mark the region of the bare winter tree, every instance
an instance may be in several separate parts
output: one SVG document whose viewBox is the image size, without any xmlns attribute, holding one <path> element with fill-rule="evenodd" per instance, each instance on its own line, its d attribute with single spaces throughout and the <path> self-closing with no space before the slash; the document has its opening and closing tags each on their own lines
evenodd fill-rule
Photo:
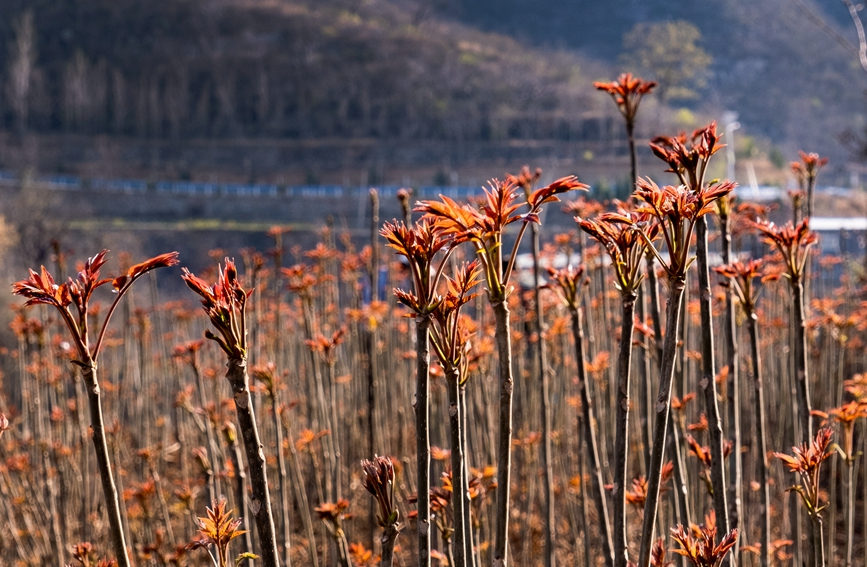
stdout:
<svg viewBox="0 0 867 567">
<path fill-rule="evenodd" d="M 159 138 L 162 134 L 162 128 L 164 109 L 160 91 L 159 78 L 156 73 L 152 73 L 148 79 L 146 95 L 147 97 L 148 121 L 148 131 L 150 136 Z"/>
<path fill-rule="evenodd" d="M 148 133 L 148 115 L 149 109 L 148 100 L 148 90 L 149 80 L 147 76 L 139 76 L 135 86 L 134 99 L 134 116 L 135 132 L 137 136 L 146 137 Z"/>
<path fill-rule="evenodd" d="M 82 127 L 86 122 L 90 103 L 88 93 L 88 83 L 90 72 L 90 65 L 84 53 L 77 50 L 72 60 L 67 63 L 63 79 L 63 119 L 68 129 L 75 130 Z"/>
<path fill-rule="evenodd" d="M 257 72 L 256 105 L 256 119 L 262 130 L 266 129 L 269 121 L 271 101 L 270 102 L 271 86 L 267 70 L 264 66 L 260 65 Z"/>
<path fill-rule="evenodd" d="M 164 96 L 165 110 L 169 125 L 170 135 L 173 139 L 179 138 L 189 113 L 189 75 L 185 65 L 180 65 L 176 70 L 167 77 Z"/>
<path fill-rule="evenodd" d="M 855 26 L 858 38 L 857 52 L 862 69 L 867 73 L 867 38 L 865 34 L 864 26 L 859 13 L 863 8 L 863 5 L 855 5 L 852 0 L 841 0 L 847 8 Z"/>
<path fill-rule="evenodd" d="M 111 81 L 112 119 L 112 131 L 117 134 L 123 133 L 126 126 L 128 111 L 128 92 L 126 79 L 120 70 L 116 69 L 112 71 Z"/>
<path fill-rule="evenodd" d="M 216 98 L 218 102 L 220 127 L 230 135 L 237 134 L 236 109 L 237 102 L 236 91 L 237 70 L 231 68 L 231 63 L 226 61 L 219 61 L 216 68 L 220 70 L 214 74 L 214 82 Z"/>
<path fill-rule="evenodd" d="M 11 43 L 9 53 L 10 53 L 8 66 L 9 72 L 6 88 L 6 96 L 10 103 L 15 119 L 15 125 L 19 132 L 24 132 L 27 128 L 29 113 L 29 103 L 31 87 L 36 63 L 37 52 L 33 12 L 28 10 L 22 14 L 13 25 L 14 39 Z"/>
<path fill-rule="evenodd" d="M 867 73 L 867 38 L 861 16 L 859 12 L 864 8 L 864 4 L 856 4 L 851 0 L 841 0 L 847 9 L 854 24 L 858 39 L 858 46 L 854 44 L 833 26 L 828 24 L 824 17 L 817 13 L 801 0 L 794 0 L 795 4 L 805 16 L 809 20 L 853 55 L 857 56 L 862 69 Z"/>
<path fill-rule="evenodd" d="M 85 128 L 90 132 L 104 132 L 107 125 L 107 111 L 108 91 L 109 87 L 108 80 L 108 68 L 105 60 L 100 60 L 91 66 L 88 73 L 87 87 L 86 123 Z"/>
</svg>

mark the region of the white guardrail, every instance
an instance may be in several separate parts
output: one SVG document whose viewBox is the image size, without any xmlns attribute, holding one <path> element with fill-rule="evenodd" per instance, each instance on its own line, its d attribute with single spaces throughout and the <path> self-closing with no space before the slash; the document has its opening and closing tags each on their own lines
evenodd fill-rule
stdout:
<svg viewBox="0 0 867 567">
<path fill-rule="evenodd" d="M 143 194 L 151 191 L 156 193 L 191 196 L 214 196 L 218 195 L 233 196 L 256 197 L 300 196 L 310 198 L 330 198 L 362 195 L 367 193 L 373 186 L 305 185 L 247 184 L 180 181 L 147 181 L 139 179 L 109 179 L 97 178 L 87 179 L 71 175 L 42 175 L 31 179 L 30 182 L 53 190 L 66 191 L 84 191 L 111 192 L 131 194 Z M 457 187 L 424 186 L 413 189 L 413 197 L 437 197 L 441 194 L 457 199 L 481 194 L 481 187 Z M 20 176 L 14 172 L 0 170 L 0 185 L 11 186 L 20 183 Z M 380 197 L 395 197 L 401 186 L 393 185 L 377 186 Z"/>
<path fill-rule="evenodd" d="M 134 194 L 151 192 L 193 196 L 197 195 L 208 196 L 215 195 L 257 197 L 299 196 L 311 198 L 327 198 L 356 196 L 367 193 L 372 186 L 308 185 L 245 184 L 180 181 L 147 181 L 139 179 L 109 179 L 97 178 L 87 179 L 71 175 L 45 175 L 35 177 L 30 181 L 54 190 L 71 191 L 89 190 L 94 191 Z M 455 199 L 482 195 L 482 187 L 422 186 L 413 189 L 413 197 L 418 198 L 435 198 L 442 194 Z M 766 186 L 751 187 L 747 185 L 738 187 L 734 193 L 744 200 L 757 201 L 771 201 L 786 198 L 786 191 L 778 187 Z M 815 192 L 837 196 L 849 196 L 856 190 L 839 187 L 817 187 Z M 13 171 L 0 170 L 0 185 L 17 185 L 21 177 Z M 396 185 L 376 186 L 381 197 L 395 197 L 400 187 Z"/>
</svg>

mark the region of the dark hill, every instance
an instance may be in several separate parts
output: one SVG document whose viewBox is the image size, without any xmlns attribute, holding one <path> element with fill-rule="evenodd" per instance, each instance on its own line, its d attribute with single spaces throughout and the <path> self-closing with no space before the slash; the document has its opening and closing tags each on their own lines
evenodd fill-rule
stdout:
<svg viewBox="0 0 867 567">
<path fill-rule="evenodd" d="M 713 56 L 712 75 L 702 101 L 718 109 L 726 108 L 740 112 L 741 121 L 750 131 L 787 144 L 789 152 L 798 147 L 811 148 L 846 158 L 837 136 L 846 128 L 863 126 L 866 106 L 867 75 L 858 67 L 856 58 L 810 21 L 795 0 L 708 0 L 704 2 L 652 0 L 579 0 L 571 2 L 552 0 L 453 0 L 441 10 L 465 22 L 493 31 L 508 32 L 533 44 L 569 48 L 613 64 L 617 63 L 621 50 L 623 35 L 639 22 L 652 21 L 686 20 L 695 24 L 703 34 L 702 46 Z M 854 29 L 845 6 L 838 0 L 803 0 L 810 10 L 852 41 L 856 42 Z"/>
<path fill-rule="evenodd" d="M 459 140 L 569 137 L 576 129 L 582 112 L 596 104 L 589 98 L 592 65 L 573 54 L 526 47 L 504 35 L 484 33 L 459 23 L 416 18 L 414 12 L 386 1 L 352 2 L 305 0 L 73 0 L 36 1 L 8 0 L 0 3 L 0 68 L 7 83 L 15 24 L 26 9 L 32 9 L 38 53 L 26 126 L 32 130 L 163 138 L 240 137 L 286 137 L 293 138 L 358 137 Z M 4 89 L 1 119 L 10 128 L 17 124 L 9 89 Z"/>
</svg>

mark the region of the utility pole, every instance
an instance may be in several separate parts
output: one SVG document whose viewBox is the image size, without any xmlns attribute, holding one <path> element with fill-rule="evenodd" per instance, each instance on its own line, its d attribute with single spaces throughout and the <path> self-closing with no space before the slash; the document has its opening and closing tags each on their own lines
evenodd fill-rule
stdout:
<svg viewBox="0 0 867 567">
<path fill-rule="evenodd" d="M 736 159 L 733 132 L 741 127 L 738 121 L 738 113 L 733 111 L 727 111 L 722 114 L 722 119 L 725 129 L 726 158 L 727 170 L 727 179 L 731 181 L 735 181 L 735 161 Z"/>
</svg>

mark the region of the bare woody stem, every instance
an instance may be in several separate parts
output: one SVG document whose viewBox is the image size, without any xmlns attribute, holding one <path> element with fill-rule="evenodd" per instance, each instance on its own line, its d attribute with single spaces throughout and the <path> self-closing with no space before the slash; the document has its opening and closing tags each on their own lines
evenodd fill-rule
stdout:
<svg viewBox="0 0 867 567">
<path fill-rule="evenodd" d="M 52 449 L 54 445 L 51 425 L 45 428 L 44 417 L 40 415 L 35 423 L 36 439 L 41 440 L 38 444 L 41 460 L 45 499 L 48 501 L 49 515 L 51 519 L 51 537 L 53 541 L 52 549 L 55 555 L 55 564 L 61 567 L 65 565 L 64 558 L 67 552 L 60 524 L 60 514 L 58 510 L 58 488 L 55 476 L 52 472 Z M 48 355 L 45 351 L 47 345 L 40 340 L 40 356 L 47 359 Z M 41 415 L 45 411 L 46 406 L 52 405 L 39 403 L 36 408 Z M 39 385 L 37 384 L 36 392 L 39 392 Z M 19 352 L 24 353 L 24 347 Z M 58 457 L 55 449 L 54 456 Z"/>
<path fill-rule="evenodd" d="M 800 274 L 792 273 L 790 281 L 792 296 L 792 319 L 790 323 L 793 336 L 793 369 L 797 403 L 792 434 L 794 440 L 793 445 L 797 445 L 802 440 L 808 442 L 813 436 L 812 431 L 811 408 L 808 381 L 808 366 L 806 346 L 805 293 Z M 790 506 L 790 524 L 792 531 L 792 540 L 801 541 L 802 523 L 796 496 L 793 491 Z M 812 561 L 816 559 L 815 551 L 811 548 L 816 539 L 810 536 L 807 543 L 806 556 Z M 796 562 L 800 554 L 804 557 L 804 553 L 799 546 L 795 548 Z"/>
<path fill-rule="evenodd" d="M 753 379 L 755 391 L 756 419 L 756 432 L 759 445 L 759 453 L 761 460 L 759 468 L 759 483 L 762 491 L 761 526 L 761 567 L 770 567 L 770 508 L 771 504 L 769 480 L 769 468 L 766 427 L 766 421 L 762 373 L 758 334 L 758 317 L 752 310 L 747 315 L 747 323 L 751 350 Z"/>
<path fill-rule="evenodd" d="M 654 266 L 655 260 L 652 254 L 645 254 L 647 279 L 641 284 L 645 287 L 640 291 L 646 291 L 650 302 L 652 322 L 655 335 L 652 341 L 652 347 L 656 357 L 655 369 L 659 367 L 661 356 L 661 329 L 660 325 L 658 280 Z M 645 397 L 647 422 L 644 428 L 646 436 L 645 443 L 645 462 L 650 463 L 650 457 L 652 429 L 650 425 L 652 411 L 652 386 L 650 356 L 649 348 L 642 348 L 641 353 L 642 359 L 640 369 L 641 388 Z M 626 126 L 630 154 L 631 190 L 635 190 L 638 177 L 637 168 L 637 156 L 634 131 L 635 127 L 634 120 L 627 119 Z M 645 298 L 639 294 L 639 319 L 645 324 Z"/>
<path fill-rule="evenodd" d="M 712 299 L 709 279 L 707 222 L 706 217 L 701 217 L 695 222 L 697 243 L 696 250 L 701 329 L 701 360 L 702 372 L 699 384 L 704 396 L 710 442 L 711 460 L 711 479 L 713 490 L 713 499 L 719 533 L 726 534 L 730 531 L 725 476 L 724 443 L 715 376 L 714 345 L 712 313 Z M 722 564 L 731 564 L 731 555 L 727 555 Z"/>
<path fill-rule="evenodd" d="M 599 457 L 597 438 L 594 428 L 595 419 L 594 414 L 594 404 L 586 374 L 584 341 L 581 317 L 581 312 L 577 307 L 571 309 L 572 329 L 574 340 L 578 379 L 583 415 L 582 424 L 589 461 L 593 486 L 592 494 L 598 517 L 600 533 L 603 540 L 603 548 L 606 566 L 611 567 L 613 563 L 613 546 L 609 515 Z"/>
<path fill-rule="evenodd" d="M 271 393 L 271 415 L 276 437 L 276 448 L 279 477 L 280 503 L 281 509 L 283 545 L 283 560 L 286 567 L 290 567 L 291 563 L 291 512 L 288 488 L 288 479 L 286 465 L 283 450 L 283 434 L 278 414 L 279 410 L 276 391 Z"/>
<path fill-rule="evenodd" d="M 352 567 L 352 563 L 350 557 L 349 546 L 345 534 L 341 528 L 338 528 L 333 531 L 333 537 L 337 551 L 338 556 L 337 561 L 340 567 Z"/>
<path fill-rule="evenodd" d="M 634 314 L 636 293 L 627 293 L 622 296 L 621 342 L 618 357 L 618 371 L 616 401 L 616 417 L 614 463 L 613 513 L 614 527 L 613 531 L 614 561 L 615 567 L 626 567 L 628 560 L 628 543 L 626 521 L 626 508 L 625 493 L 627 478 L 629 399 L 633 335 L 634 331 Z"/>
<path fill-rule="evenodd" d="M 314 528 L 306 491 L 303 486 L 303 475 L 300 466 L 295 443 L 291 442 L 288 443 L 289 449 L 290 465 L 295 476 L 292 484 L 296 501 L 300 509 L 302 522 L 306 533 L 309 558 L 308 565 L 315 567 L 319 567 L 319 562 L 316 550 L 316 542 Z M 281 413 L 281 422 L 290 440 L 293 438 L 291 424 L 287 416 L 288 412 Z"/>
<path fill-rule="evenodd" d="M 791 281 L 793 307 L 794 353 L 794 366 L 795 376 L 798 392 L 798 411 L 801 422 L 801 438 L 807 440 L 812 439 L 813 435 L 812 429 L 810 393 L 809 388 L 809 373 L 807 355 L 806 320 L 805 311 L 805 289 L 800 276 L 794 276 Z"/>
<path fill-rule="evenodd" d="M 534 272 L 534 307 L 538 339 L 536 343 L 536 353 L 542 390 L 541 395 L 542 445 L 542 456 L 544 472 L 543 511 L 546 525 L 545 536 L 545 567 L 556 567 L 556 558 L 554 540 L 556 536 L 556 522 L 554 510 L 554 489 L 551 434 L 552 426 L 552 417 L 550 403 L 550 380 L 548 367 L 546 343 L 542 336 L 544 324 L 541 296 L 540 232 L 538 224 L 533 224 L 531 229 L 532 243 L 532 252 Z"/>
<path fill-rule="evenodd" d="M 380 205 L 377 190 L 371 190 L 369 195 L 371 204 L 371 223 L 370 227 L 371 231 L 370 235 L 371 255 L 370 259 L 371 273 L 371 299 L 376 301 L 379 297 L 379 248 L 378 244 L 379 230 L 379 211 Z"/>
<path fill-rule="evenodd" d="M 234 496 L 236 509 L 243 519 L 247 521 L 248 515 L 248 511 L 246 501 L 246 491 L 247 477 L 243 462 L 239 443 L 236 436 L 233 433 L 227 442 L 229 446 L 228 456 L 235 471 L 235 492 Z M 244 535 L 244 542 L 248 550 L 252 550 L 252 531 L 248 529 Z M 252 567 L 254 565 L 252 560 L 247 560 L 241 564 Z"/>
<path fill-rule="evenodd" d="M 651 358 L 651 343 L 649 339 L 646 346 L 639 349 L 639 359 L 637 363 L 639 387 L 639 406 L 642 402 L 645 406 L 643 414 L 639 411 L 637 415 L 639 421 L 643 448 L 645 466 L 650 463 L 650 449 L 652 445 L 652 430 L 650 426 L 653 404 Z M 643 323 L 646 321 L 646 281 L 643 281 L 637 292 L 636 304 L 637 308 L 637 320 Z M 642 416 L 647 422 L 642 422 Z"/>
<path fill-rule="evenodd" d="M 846 458 L 847 474 L 847 498 L 846 519 L 847 533 L 846 556 L 846 567 L 851 567 L 853 563 L 853 551 L 855 535 L 854 515 L 856 492 L 854 472 L 854 459 Z"/>
<path fill-rule="evenodd" d="M 377 407 L 378 371 L 376 362 L 377 346 L 377 330 L 373 328 L 366 328 L 364 332 L 363 362 L 367 381 L 367 406 L 366 414 L 368 442 L 368 447 L 371 453 L 376 453 L 376 449 L 380 444 L 376 421 L 377 413 Z M 374 515 L 370 512 L 368 521 L 372 531 L 375 525 Z M 372 545 L 375 533 L 371 531 L 370 536 Z"/>
<path fill-rule="evenodd" d="M 82 370 L 82 376 L 87 392 L 93 433 L 92 437 L 97 458 L 97 465 L 106 502 L 106 511 L 108 516 L 113 547 L 118 563 L 120 567 L 130 567 L 130 561 L 127 553 L 117 489 L 111 469 L 110 458 L 106 437 L 101 402 L 101 392 L 98 382 L 95 364 L 91 362 L 90 366 L 84 366 Z"/>
<path fill-rule="evenodd" d="M 631 190 L 634 191 L 637 180 L 637 156 L 634 132 L 635 126 L 634 122 L 627 119 L 626 124 L 627 136 L 630 158 Z"/>
<path fill-rule="evenodd" d="M 813 202 L 814 190 L 816 179 L 815 175 L 808 175 L 807 180 L 807 184 L 804 207 L 805 212 L 803 217 L 812 218 Z"/>
<path fill-rule="evenodd" d="M 470 476 L 468 458 L 470 454 L 468 439 L 468 424 L 467 417 L 468 415 L 466 390 L 467 384 L 465 380 L 461 385 L 460 390 L 462 450 L 464 455 L 464 467 L 463 476 L 467 489 L 464 493 L 464 523 L 466 530 L 466 535 L 467 563 L 468 567 L 477 567 L 476 556 L 476 552 L 474 543 L 475 539 L 473 527 L 472 499 L 471 499 L 468 487 Z"/>
<path fill-rule="evenodd" d="M 419 567 L 430 567 L 431 536 L 430 515 L 430 457 L 429 412 L 429 384 L 430 342 L 429 337 L 430 317 L 419 317 L 416 322 L 417 373 L 416 378 L 416 393 L 414 404 L 416 424 L 417 458 L 417 518 Z"/>
<path fill-rule="evenodd" d="M 381 549 L 381 559 L 380 563 L 381 567 L 392 567 L 394 554 L 394 549 L 400 530 L 397 525 L 389 525 L 383 529 L 382 535 L 380 539 Z"/>
<path fill-rule="evenodd" d="M 492 303 L 496 326 L 495 331 L 498 350 L 499 374 L 499 430 L 498 439 L 496 528 L 493 567 L 505 567 L 508 563 L 508 528 L 510 512 L 510 486 L 512 431 L 512 404 L 514 381 L 513 382 L 510 324 L 510 313 L 505 299 Z"/>
<path fill-rule="evenodd" d="M 728 398 L 726 404 L 729 430 L 734 444 L 732 453 L 729 458 L 729 495 L 730 529 L 738 528 L 740 520 L 742 501 L 741 486 L 742 478 L 740 410 L 740 368 L 736 335 L 736 307 L 731 288 L 727 287 L 725 294 L 725 315 L 723 333 L 729 382 L 727 388 Z M 719 213 L 722 260 L 725 265 L 731 262 L 732 246 L 728 212 L 724 208 Z M 737 558 L 738 544 L 732 549 L 732 557 Z"/>
<path fill-rule="evenodd" d="M 678 523 L 685 525 L 689 525 L 691 521 L 691 517 L 688 486 L 686 468 L 684 464 L 681 446 L 681 440 L 679 426 L 674 419 L 670 419 L 669 422 L 670 445 L 674 454 L 672 459 L 674 463 L 675 487 L 674 489 L 676 501 L 678 518 Z"/>
<path fill-rule="evenodd" d="M 465 525 L 466 485 L 463 448 L 461 429 L 461 409 L 459 385 L 459 375 L 456 369 L 450 369 L 445 372 L 448 392 L 448 408 L 450 431 L 452 481 L 453 492 L 452 499 L 454 518 L 454 553 L 455 563 L 450 567 L 465 567 L 470 553 L 467 549 L 467 532 L 470 527 Z"/>
<path fill-rule="evenodd" d="M 335 376 L 335 360 L 332 358 L 327 361 L 328 392 L 330 404 L 327 415 L 332 433 L 330 436 L 332 463 L 332 473 L 335 498 L 338 500 L 342 498 L 341 467 L 340 462 L 341 458 L 340 433 L 339 429 L 340 421 L 338 416 L 339 412 L 336 377 Z M 287 538 L 289 534 L 287 530 Z"/>
<path fill-rule="evenodd" d="M 651 315 L 653 327 L 655 334 L 653 345 L 654 352 L 657 357 L 657 365 L 660 365 L 661 353 L 661 329 L 659 295 L 659 287 L 655 267 L 655 260 L 652 253 L 645 254 L 646 261 L 647 281 L 646 289 L 649 291 L 649 298 L 651 310 Z M 635 128 L 634 119 L 626 122 L 627 137 L 629 146 L 630 157 L 631 191 L 635 190 L 638 178 L 637 165 L 637 155 L 634 132 Z"/>
<path fill-rule="evenodd" d="M 254 516 L 261 549 L 262 563 L 265 567 L 279 567 L 275 530 L 266 472 L 266 461 L 255 419 L 250 391 L 246 360 L 242 358 L 230 358 L 227 365 L 228 369 L 226 376 L 232 389 L 240 430 L 243 438 L 249 469 L 252 492 L 251 508 Z"/>
<path fill-rule="evenodd" d="M 335 481 L 338 470 L 337 456 L 334 446 L 336 437 L 334 423 L 332 417 L 333 407 L 329 408 L 326 399 L 321 367 L 319 357 L 313 349 L 308 349 L 313 378 L 313 386 L 317 403 L 316 414 L 326 430 L 331 430 L 331 434 L 323 438 L 324 462 L 327 469 L 325 487 L 325 498 L 330 502 L 339 491 Z M 314 340 L 314 312 L 312 300 L 309 296 L 303 296 L 302 301 L 302 307 L 305 313 L 303 327 L 306 339 L 310 341 Z"/>
<path fill-rule="evenodd" d="M 815 555 L 815 560 L 814 567 L 825 567 L 825 550 L 823 534 L 822 519 L 820 515 L 816 514 L 811 514 L 810 516 L 812 528 L 813 552 Z"/>
<path fill-rule="evenodd" d="M 370 328 L 365 331 L 366 346 L 363 360 L 366 369 L 368 394 L 367 424 L 368 432 L 368 451 L 375 454 L 380 442 L 376 426 L 377 406 L 378 371 L 376 354 L 377 332 L 375 328 Z M 379 210 L 380 206 L 377 190 L 371 189 L 369 194 L 371 205 L 370 245 L 371 249 L 370 266 L 371 287 L 370 296 L 372 302 L 379 300 L 379 247 L 378 243 L 379 231 Z M 370 534 L 371 548 L 375 537 L 374 528 L 375 524 L 372 509 L 370 509 L 368 515 L 368 522 L 371 530 Z"/>
<path fill-rule="evenodd" d="M 660 311 L 660 307 L 659 284 L 655 264 L 655 259 L 652 254 L 646 254 L 647 287 L 650 292 L 649 298 L 650 302 L 652 323 L 655 336 L 653 343 L 653 348 L 657 358 L 657 366 L 660 364 L 662 356 L 662 335 Z"/>
<path fill-rule="evenodd" d="M 642 284 L 649 293 L 650 312 L 654 336 L 648 347 L 653 349 L 655 361 L 652 369 L 658 372 L 662 359 L 662 332 L 660 310 L 659 282 L 655 264 L 656 260 L 652 253 L 645 253 L 646 280 Z M 671 443 L 674 452 L 675 480 L 677 484 L 675 497 L 681 524 L 688 525 L 690 517 L 688 489 L 681 450 L 680 437 L 676 424 L 671 419 L 670 424 Z M 649 465 L 652 443 L 652 429 L 651 424 L 653 412 L 653 382 L 652 375 L 647 375 L 644 382 L 646 411 L 646 445 L 647 461 Z"/>
<path fill-rule="evenodd" d="M 862 426 L 862 436 L 861 443 L 862 449 L 861 454 L 867 454 L 867 435 L 865 435 L 865 430 Z M 861 466 L 862 478 L 862 486 L 867 486 L 867 466 Z M 862 526 L 867 525 L 867 506 L 862 506 Z M 862 551 L 864 563 L 867 564 L 867 547 L 866 545 Z"/>
<path fill-rule="evenodd" d="M 666 317 L 666 331 L 663 343 L 663 353 L 658 394 L 655 407 L 656 418 L 654 423 L 653 442 L 650 467 L 647 474 L 648 484 L 640 543 L 638 567 L 648 567 L 651 557 L 651 547 L 653 540 L 655 520 L 659 501 L 659 493 L 667 430 L 670 417 L 671 397 L 671 387 L 674 374 L 679 321 L 685 283 L 685 278 L 669 278 L 669 294 Z"/>
<path fill-rule="evenodd" d="M 218 462 L 217 449 L 213 428 L 209 418 L 206 415 L 203 426 L 206 433 L 207 445 L 207 453 L 210 463 L 211 468 Z M 208 407 L 206 388 L 203 377 L 198 365 L 195 352 L 191 357 L 191 363 L 190 365 L 195 377 L 200 400 L 200 406 L 203 410 Z M 208 483 L 209 497 L 212 503 L 218 501 L 218 492 L 213 472 L 208 477 Z"/>
</svg>

